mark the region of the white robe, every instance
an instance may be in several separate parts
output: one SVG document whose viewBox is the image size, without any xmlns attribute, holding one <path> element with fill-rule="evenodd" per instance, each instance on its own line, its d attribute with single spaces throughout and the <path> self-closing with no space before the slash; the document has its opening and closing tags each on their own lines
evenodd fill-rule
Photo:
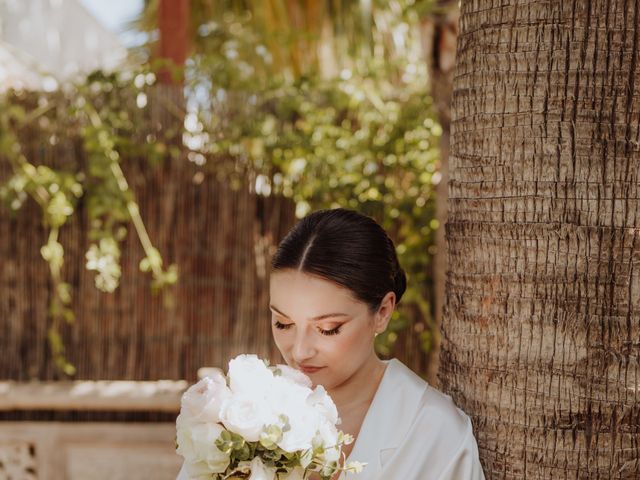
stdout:
<svg viewBox="0 0 640 480">
<path fill-rule="evenodd" d="M 477 446 L 469 417 L 454 405 L 450 397 L 433 388 L 396 358 L 386 362 L 387 367 L 371 405 L 366 415 L 355 443 L 347 461 L 357 461 L 368 463 L 361 474 L 342 474 L 339 480 L 485 480 L 479 459 Z"/>
<path fill-rule="evenodd" d="M 361 474 L 342 474 L 338 480 L 484 480 L 484 474 L 479 460 L 477 447 L 469 417 L 454 405 L 450 397 L 433 388 L 396 358 L 387 362 L 387 367 L 347 461 L 359 461 L 367 464 Z M 188 480 L 184 465 L 176 480 Z"/>
</svg>

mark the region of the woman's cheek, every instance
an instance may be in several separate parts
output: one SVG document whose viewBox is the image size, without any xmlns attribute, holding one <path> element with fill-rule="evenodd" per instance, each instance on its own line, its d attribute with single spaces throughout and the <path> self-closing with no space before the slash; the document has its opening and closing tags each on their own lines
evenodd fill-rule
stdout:
<svg viewBox="0 0 640 480">
<path fill-rule="evenodd" d="M 346 347 L 352 354 L 352 359 L 354 363 L 361 364 L 370 356 L 371 350 L 373 347 L 373 343 L 367 335 L 366 332 L 360 332 L 353 333 L 348 340 L 348 346 Z"/>
<path fill-rule="evenodd" d="M 343 333 L 328 337 L 327 348 L 331 350 L 334 354 L 343 360 L 349 357 L 353 352 L 354 347 L 357 347 L 356 336 L 352 333 L 343 332 Z"/>
<path fill-rule="evenodd" d="M 272 326 L 272 334 L 275 344 L 285 358 L 288 354 L 288 349 L 286 343 L 286 335 L 283 335 L 283 331 L 276 328 Z"/>
</svg>

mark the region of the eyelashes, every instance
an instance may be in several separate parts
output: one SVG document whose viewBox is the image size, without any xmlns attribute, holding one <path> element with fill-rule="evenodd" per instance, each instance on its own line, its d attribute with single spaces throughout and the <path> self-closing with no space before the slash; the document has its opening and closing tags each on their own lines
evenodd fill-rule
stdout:
<svg viewBox="0 0 640 480">
<path fill-rule="evenodd" d="M 339 333 L 340 331 L 341 325 L 339 326 L 334 328 L 330 330 L 326 330 L 320 329 L 318 330 L 324 335 L 335 335 Z"/>
<path fill-rule="evenodd" d="M 342 326 L 343 325 L 340 325 L 330 330 L 318 329 L 318 330 L 321 334 L 329 336 L 331 335 L 335 335 L 339 333 Z M 278 321 L 274 321 L 274 326 L 279 329 L 284 330 L 288 329 L 293 325 L 292 323 L 288 324 L 284 324 Z"/>
<path fill-rule="evenodd" d="M 284 324 L 278 321 L 275 321 L 274 324 L 275 327 L 282 330 L 290 328 L 292 324 Z"/>
</svg>

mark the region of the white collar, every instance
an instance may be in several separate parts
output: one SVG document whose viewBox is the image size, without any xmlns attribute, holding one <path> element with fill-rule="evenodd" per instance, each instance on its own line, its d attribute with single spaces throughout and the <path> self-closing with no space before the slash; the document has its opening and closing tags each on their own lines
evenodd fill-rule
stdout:
<svg viewBox="0 0 640 480">
<path fill-rule="evenodd" d="M 367 478 L 375 478 L 382 468 L 380 454 L 383 450 L 392 449 L 399 447 L 411 427 L 427 385 L 427 383 L 396 358 L 384 362 L 387 366 L 364 420 L 353 448 L 346 462 L 355 461 L 367 463 L 363 475 Z M 349 475 L 340 477 L 340 479 L 349 479 Z"/>
</svg>

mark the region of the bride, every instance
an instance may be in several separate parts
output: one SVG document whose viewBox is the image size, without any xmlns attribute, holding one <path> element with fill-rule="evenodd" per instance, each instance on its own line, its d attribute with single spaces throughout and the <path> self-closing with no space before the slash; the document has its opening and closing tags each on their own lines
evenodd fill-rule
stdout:
<svg viewBox="0 0 640 480">
<path fill-rule="evenodd" d="M 470 418 L 454 405 L 450 397 L 434 389 L 397 359 L 379 360 L 374 349 L 374 337 L 386 329 L 389 320 L 406 287 L 406 276 L 398 262 L 393 243 L 382 228 L 373 219 L 350 210 L 334 209 L 313 212 L 298 223 L 281 242 L 273 259 L 270 281 L 270 303 L 273 337 L 287 364 L 306 373 L 314 383 L 323 385 L 335 402 L 342 422 L 338 427 L 355 438 L 355 442 L 343 449 L 349 460 L 368 464 L 359 475 L 342 473 L 338 480 L 484 480 Z M 177 480 L 188 479 L 183 467 Z"/>
</svg>

